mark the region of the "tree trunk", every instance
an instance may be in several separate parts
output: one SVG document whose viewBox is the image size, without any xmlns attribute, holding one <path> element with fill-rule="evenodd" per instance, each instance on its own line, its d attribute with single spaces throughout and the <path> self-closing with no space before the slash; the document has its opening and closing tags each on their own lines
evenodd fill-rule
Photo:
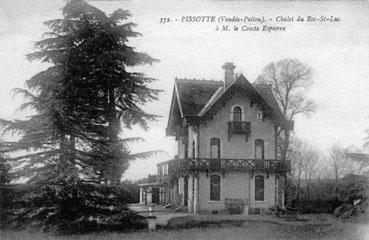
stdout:
<svg viewBox="0 0 369 240">
<path fill-rule="evenodd" d="M 119 135 L 119 119 L 117 119 L 117 114 L 115 106 L 115 101 L 114 88 L 110 86 L 109 85 L 108 93 L 108 97 L 109 125 L 109 139 L 111 147 L 112 147 L 111 152 L 112 161 L 113 166 L 109 166 L 112 171 L 109 171 L 109 175 L 108 178 L 110 179 L 110 183 L 111 185 L 116 184 L 120 182 L 120 178 L 121 177 L 114 173 L 119 169 L 115 169 L 120 166 L 118 166 L 119 158 L 118 133 Z"/>
<path fill-rule="evenodd" d="M 338 199 L 338 171 L 339 170 L 335 169 L 335 198 Z"/>
<path fill-rule="evenodd" d="M 282 149 L 281 155 L 281 159 L 282 161 L 286 161 L 287 159 L 287 155 L 289 144 L 289 132 L 288 130 L 284 130 L 285 140 L 284 138 L 285 142 L 283 143 L 285 143 Z M 284 191 L 285 199 L 286 201 L 287 191 L 287 187 L 286 189 L 287 184 L 284 184 Z M 287 174 L 285 174 L 285 183 L 287 183 Z"/>
<path fill-rule="evenodd" d="M 309 187 L 310 183 L 310 179 L 309 181 L 308 179 L 306 188 L 307 190 L 307 195 L 306 197 L 309 201 L 310 199 L 310 185 Z"/>
<path fill-rule="evenodd" d="M 60 144 L 59 148 L 60 152 L 60 158 L 58 166 L 59 170 L 59 175 L 62 175 L 65 171 L 66 166 L 67 162 L 67 143 L 65 134 L 61 134 L 59 138 L 60 138 Z"/>
<path fill-rule="evenodd" d="M 300 176 L 298 177 L 297 192 L 296 199 L 299 200 L 300 196 Z"/>
<path fill-rule="evenodd" d="M 282 161 L 286 161 L 287 159 L 287 154 L 289 146 L 289 140 L 290 134 L 288 130 L 284 130 L 284 145 L 282 149 L 281 155 L 281 159 Z"/>
<path fill-rule="evenodd" d="M 68 148 L 68 161 L 70 165 L 71 176 L 72 175 L 78 178 L 78 172 L 76 164 L 76 160 L 75 141 L 75 137 L 71 136 L 69 137 Z"/>
</svg>

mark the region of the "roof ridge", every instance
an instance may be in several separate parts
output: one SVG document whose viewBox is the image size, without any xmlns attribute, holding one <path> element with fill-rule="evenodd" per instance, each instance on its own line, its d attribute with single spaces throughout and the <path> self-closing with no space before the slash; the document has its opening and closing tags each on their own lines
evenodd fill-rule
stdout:
<svg viewBox="0 0 369 240">
<path fill-rule="evenodd" d="M 203 112 L 206 112 L 207 110 L 221 94 L 221 93 L 224 89 L 223 86 L 220 86 L 213 94 L 209 99 L 208 101 L 203 107 L 197 115 L 200 116 L 202 116 Z"/>
<path fill-rule="evenodd" d="M 189 78 L 179 78 L 175 77 L 175 81 L 179 81 L 194 82 L 199 82 L 214 83 L 219 83 L 223 82 L 222 80 L 218 80 L 210 79 L 210 80 L 202 78 L 203 79 Z"/>
<path fill-rule="evenodd" d="M 268 83 L 270 84 L 266 83 L 258 83 L 252 82 L 254 83 L 250 83 L 254 86 L 261 87 L 271 88 L 272 86 L 272 84 Z"/>
</svg>

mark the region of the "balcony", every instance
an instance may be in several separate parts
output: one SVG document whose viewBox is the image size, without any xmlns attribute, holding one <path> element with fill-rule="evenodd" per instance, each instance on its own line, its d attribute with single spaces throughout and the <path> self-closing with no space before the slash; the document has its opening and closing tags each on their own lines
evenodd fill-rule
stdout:
<svg viewBox="0 0 369 240">
<path fill-rule="evenodd" d="M 233 135 L 245 135 L 246 137 L 246 142 L 251 133 L 251 122 L 241 121 L 231 121 L 229 122 L 228 123 L 228 138 L 231 139 L 229 138 Z"/>
<path fill-rule="evenodd" d="M 169 175 L 179 172 L 209 171 L 221 171 L 225 170 L 230 171 L 257 171 L 274 172 L 285 173 L 291 171 L 291 161 L 285 161 L 270 159 L 266 160 L 246 159 L 221 159 L 199 158 L 193 159 L 178 159 L 170 161 L 169 166 Z"/>
</svg>

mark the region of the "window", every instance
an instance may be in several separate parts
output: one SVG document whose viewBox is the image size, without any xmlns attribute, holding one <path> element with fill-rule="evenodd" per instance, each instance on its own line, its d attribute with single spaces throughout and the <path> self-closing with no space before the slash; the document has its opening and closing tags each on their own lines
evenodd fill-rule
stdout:
<svg viewBox="0 0 369 240">
<path fill-rule="evenodd" d="M 195 141 L 193 141 L 192 144 L 192 158 L 195 158 Z"/>
<path fill-rule="evenodd" d="M 220 154 L 220 139 L 218 138 L 211 138 L 210 143 L 210 156 L 211 160 L 210 164 L 211 168 L 219 168 L 221 167 Z"/>
<path fill-rule="evenodd" d="M 256 176 L 255 179 L 255 201 L 264 201 L 264 177 L 262 176 Z"/>
<path fill-rule="evenodd" d="M 210 178 L 210 200 L 213 201 L 220 201 L 220 176 L 216 175 L 211 175 Z"/>
<path fill-rule="evenodd" d="M 242 111 L 240 107 L 238 106 L 237 106 L 233 108 L 233 121 L 239 122 L 242 121 Z"/>
<path fill-rule="evenodd" d="M 264 141 L 261 139 L 256 139 L 255 142 L 255 159 L 259 160 L 263 160 L 264 158 Z"/>
<path fill-rule="evenodd" d="M 220 158 L 220 139 L 218 138 L 211 138 L 210 143 L 210 158 L 215 159 L 213 158 L 218 159 Z"/>
</svg>

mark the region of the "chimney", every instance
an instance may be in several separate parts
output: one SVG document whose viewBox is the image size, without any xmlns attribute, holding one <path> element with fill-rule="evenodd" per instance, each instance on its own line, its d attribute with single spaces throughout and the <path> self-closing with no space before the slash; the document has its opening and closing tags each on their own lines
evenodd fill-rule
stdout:
<svg viewBox="0 0 369 240">
<path fill-rule="evenodd" d="M 231 62 L 226 62 L 222 67 L 225 71 L 225 77 L 224 81 L 225 79 L 224 86 L 225 88 L 229 86 L 228 85 L 234 80 L 234 70 L 236 66 Z"/>
</svg>

